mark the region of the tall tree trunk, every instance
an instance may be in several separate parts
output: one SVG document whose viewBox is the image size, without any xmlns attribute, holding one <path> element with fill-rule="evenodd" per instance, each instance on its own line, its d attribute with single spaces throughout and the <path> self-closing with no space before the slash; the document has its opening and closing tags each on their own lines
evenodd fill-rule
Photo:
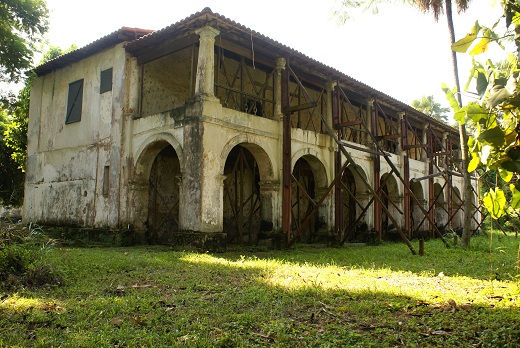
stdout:
<svg viewBox="0 0 520 348">
<path fill-rule="evenodd" d="M 464 191 L 463 189 L 464 207 L 463 229 L 461 243 L 463 247 L 469 247 L 472 232 L 471 229 L 471 223 L 473 212 L 473 201 L 472 199 L 473 193 L 470 174 L 467 170 L 469 162 L 468 137 L 464 123 L 459 125 L 463 180 Z M 451 0 L 445 0 L 447 20 L 451 43 L 455 43 L 455 37 L 453 21 L 452 2 Z M 460 106 L 462 107 L 462 99 L 461 94 L 456 52 L 452 50 L 451 53 L 452 55 L 453 71 L 455 83 L 457 90 L 457 99 Z"/>
</svg>

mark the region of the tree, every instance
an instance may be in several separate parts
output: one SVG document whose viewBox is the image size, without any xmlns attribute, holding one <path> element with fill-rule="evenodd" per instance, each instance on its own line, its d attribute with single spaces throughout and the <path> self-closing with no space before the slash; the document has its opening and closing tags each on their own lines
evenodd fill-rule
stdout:
<svg viewBox="0 0 520 348">
<path fill-rule="evenodd" d="M 455 110 L 455 119 L 462 124 L 470 124 L 475 130 L 468 142 L 472 158 L 469 164 L 469 170 L 479 168 L 489 171 L 497 170 L 502 180 L 510 185 L 504 190 L 499 187 L 492 188 L 483 196 L 483 203 L 493 219 L 497 219 L 507 213 L 518 218 L 520 210 L 520 75 L 519 53 L 520 49 L 520 6 L 514 1 L 503 0 L 502 4 L 504 9 L 505 33 L 498 35 L 494 29 L 503 27 L 498 20 L 492 28 L 481 27 L 477 21 L 468 35 L 452 45 L 453 49 L 459 52 L 466 52 L 471 48 L 469 52 L 473 56 L 486 51 L 490 43 L 496 42 L 503 48 L 502 41 L 514 38 L 516 52 L 508 55 L 507 59 L 495 65 L 490 60 L 483 64 L 473 59 L 473 67 L 470 79 L 475 81 L 477 95 L 480 99 Z M 509 29 L 514 23 L 514 32 Z"/>
<path fill-rule="evenodd" d="M 0 148 L 2 152 L 0 158 L 0 177 L 5 178 L 0 186 L 0 203 L 9 206 L 20 206 L 23 200 L 24 182 L 24 175 L 26 160 L 30 89 L 35 76 L 30 73 L 26 81 L 24 86 L 17 96 L 11 95 L 3 99 L 2 104 L 0 104 Z M 71 45 L 68 49 L 64 50 L 52 45 L 44 55 L 41 64 L 76 49 L 77 45 Z"/>
<path fill-rule="evenodd" d="M 0 185 L 0 204 L 4 206 L 20 206 L 22 202 L 23 198 L 24 173 L 17 163 L 12 159 L 12 150 L 6 146 L 4 139 L 4 132 L 6 128 L 7 114 L 5 107 L 0 107 L 0 178 L 1 176 Z"/>
<path fill-rule="evenodd" d="M 425 114 L 438 120 L 446 123 L 448 121 L 448 117 L 445 113 L 450 111 L 450 109 L 445 107 L 435 101 L 433 95 L 423 96 L 422 95 L 421 99 L 413 100 L 410 105 L 417 110 Z"/>
<path fill-rule="evenodd" d="M 23 76 L 24 71 L 31 67 L 35 44 L 41 41 L 43 34 L 48 30 L 48 11 L 44 0 L 2 0 L 0 6 L 0 82 L 18 82 Z"/>
</svg>

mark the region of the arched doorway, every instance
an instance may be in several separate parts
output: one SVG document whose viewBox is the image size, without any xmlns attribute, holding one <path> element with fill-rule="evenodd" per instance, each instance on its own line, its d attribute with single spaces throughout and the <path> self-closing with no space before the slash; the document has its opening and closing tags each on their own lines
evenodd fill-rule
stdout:
<svg viewBox="0 0 520 348">
<path fill-rule="evenodd" d="M 398 189 L 397 182 L 393 174 L 389 173 L 384 173 L 381 177 L 380 181 L 381 195 L 383 205 L 396 221 L 400 221 L 403 220 L 397 217 L 400 215 L 398 207 Z M 381 215 L 382 219 L 382 237 L 384 238 L 397 233 L 396 225 L 395 227 L 384 208 Z"/>
<path fill-rule="evenodd" d="M 419 231 L 425 229 L 425 225 L 426 221 L 424 214 L 419 204 L 424 204 L 424 193 L 423 188 L 421 183 L 410 180 L 410 187 L 412 194 L 416 199 L 410 196 L 410 207 L 411 215 L 410 219 L 412 231 L 412 238 Z"/>
<path fill-rule="evenodd" d="M 443 187 L 438 183 L 434 183 L 434 200 L 435 198 L 434 207 L 434 221 L 436 226 L 442 231 L 445 227 L 447 220 L 447 213 L 445 205 L 445 201 Z"/>
<path fill-rule="evenodd" d="M 458 188 L 456 187 L 452 187 L 451 202 L 452 200 L 452 208 L 451 206 L 452 212 L 451 223 L 452 229 L 456 230 L 460 230 L 461 229 L 463 225 L 462 204 L 461 194 Z"/>
<path fill-rule="evenodd" d="M 172 240 L 172 234 L 179 230 L 179 206 L 180 174 L 180 165 L 179 158 L 174 148 L 170 145 L 163 144 L 164 148 L 156 155 L 150 170 L 148 192 L 148 217 L 147 221 L 149 242 L 155 244 L 169 244 Z"/>
<path fill-rule="evenodd" d="M 298 234 L 301 242 L 313 242 L 321 232 L 325 232 L 327 228 L 326 218 L 322 215 L 322 211 L 318 210 L 313 215 L 309 215 L 317 205 L 318 195 L 322 193 L 326 187 L 326 177 L 325 170 L 321 162 L 315 157 L 311 155 L 305 155 L 297 160 L 293 168 L 292 176 L 291 199 L 292 214 L 291 221 L 292 221 L 291 228 L 293 235 Z M 309 220 L 303 225 L 308 218 Z"/>
<path fill-rule="evenodd" d="M 347 239 L 354 239 L 354 233 L 355 229 L 351 225 L 355 222 L 356 218 L 356 194 L 357 194 L 355 178 L 352 172 L 347 168 L 344 172 L 341 181 L 341 189 L 342 213 L 341 211 L 342 220 L 341 239 L 344 233 L 348 233 Z"/>
<path fill-rule="evenodd" d="M 340 235 L 340 240 L 359 241 L 364 241 L 368 240 L 368 227 L 363 216 L 362 218 L 359 214 L 366 214 L 366 206 L 368 203 L 368 197 L 363 179 L 358 175 L 362 175 L 366 181 L 366 176 L 361 167 L 357 167 L 357 171 L 354 171 L 347 167 L 342 175 L 340 187 L 341 187 L 340 198 L 342 206 L 340 218 L 341 218 L 340 225 L 341 226 Z"/>
<path fill-rule="evenodd" d="M 245 147 L 241 145 L 236 145 L 229 153 L 226 160 L 224 170 L 225 179 L 224 181 L 223 214 L 223 220 L 224 232 L 226 232 L 230 243 L 247 244 L 256 243 L 260 229 L 261 223 L 261 212 L 260 177 L 258 165 L 252 153 Z"/>
</svg>

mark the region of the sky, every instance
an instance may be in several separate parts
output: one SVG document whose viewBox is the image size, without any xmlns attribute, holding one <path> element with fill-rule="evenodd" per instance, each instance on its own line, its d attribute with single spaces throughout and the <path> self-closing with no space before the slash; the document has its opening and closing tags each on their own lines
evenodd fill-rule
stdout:
<svg viewBox="0 0 520 348">
<path fill-rule="evenodd" d="M 405 103 L 429 95 L 434 95 L 435 100 L 445 106 L 449 105 L 441 89 L 442 82 L 453 87 L 449 38 L 445 18 L 441 17 L 437 24 L 430 14 L 422 14 L 415 9 L 399 4 L 381 6 L 377 15 L 358 11 L 352 12 L 352 19 L 340 26 L 332 14 L 338 4 L 337 0 L 265 0 L 252 2 L 244 0 L 169 0 L 91 0 L 87 1 L 47 0 L 47 5 L 50 11 L 50 29 L 46 36 L 48 44 L 65 48 L 73 44 L 82 47 L 124 26 L 146 29 L 161 29 L 207 7 L 220 14 L 303 53 Z M 456 38 L 463 38 L 477 19 L 481 25 L 491 26 L 501 15 L 501 5 L 490 6 L 493 0 L 474 0 L 470 9 L 462 15 L 455 18 Z M 467 55 L 459 55 L 459 65 L 461 73 L 461 85 L 465 84 L 472 59 Z M 497 48 L 491 54 L 499 57 L 501 50 Z"/>
</svg>

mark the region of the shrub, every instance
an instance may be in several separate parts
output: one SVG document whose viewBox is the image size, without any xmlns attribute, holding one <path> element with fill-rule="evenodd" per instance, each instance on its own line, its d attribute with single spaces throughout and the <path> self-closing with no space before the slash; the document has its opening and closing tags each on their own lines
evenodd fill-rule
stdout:
<svg viewBox="0 0 520 348">
<path fill-rule="evenodd" d="M 62 276 L 46 261 L 46 252 L 52 248 L 54 244 L 52 240 L 45 237 L 42 230 L 37 227 L 30 226 L 30 228 L 25 227 L 2 222 L 0 226 L 0 279 L 1 283 L 0 288 L 7 290 L 20 286 L 39 287 L 46 285 L 57 285 L 62 283 Z"/>
</svg>

